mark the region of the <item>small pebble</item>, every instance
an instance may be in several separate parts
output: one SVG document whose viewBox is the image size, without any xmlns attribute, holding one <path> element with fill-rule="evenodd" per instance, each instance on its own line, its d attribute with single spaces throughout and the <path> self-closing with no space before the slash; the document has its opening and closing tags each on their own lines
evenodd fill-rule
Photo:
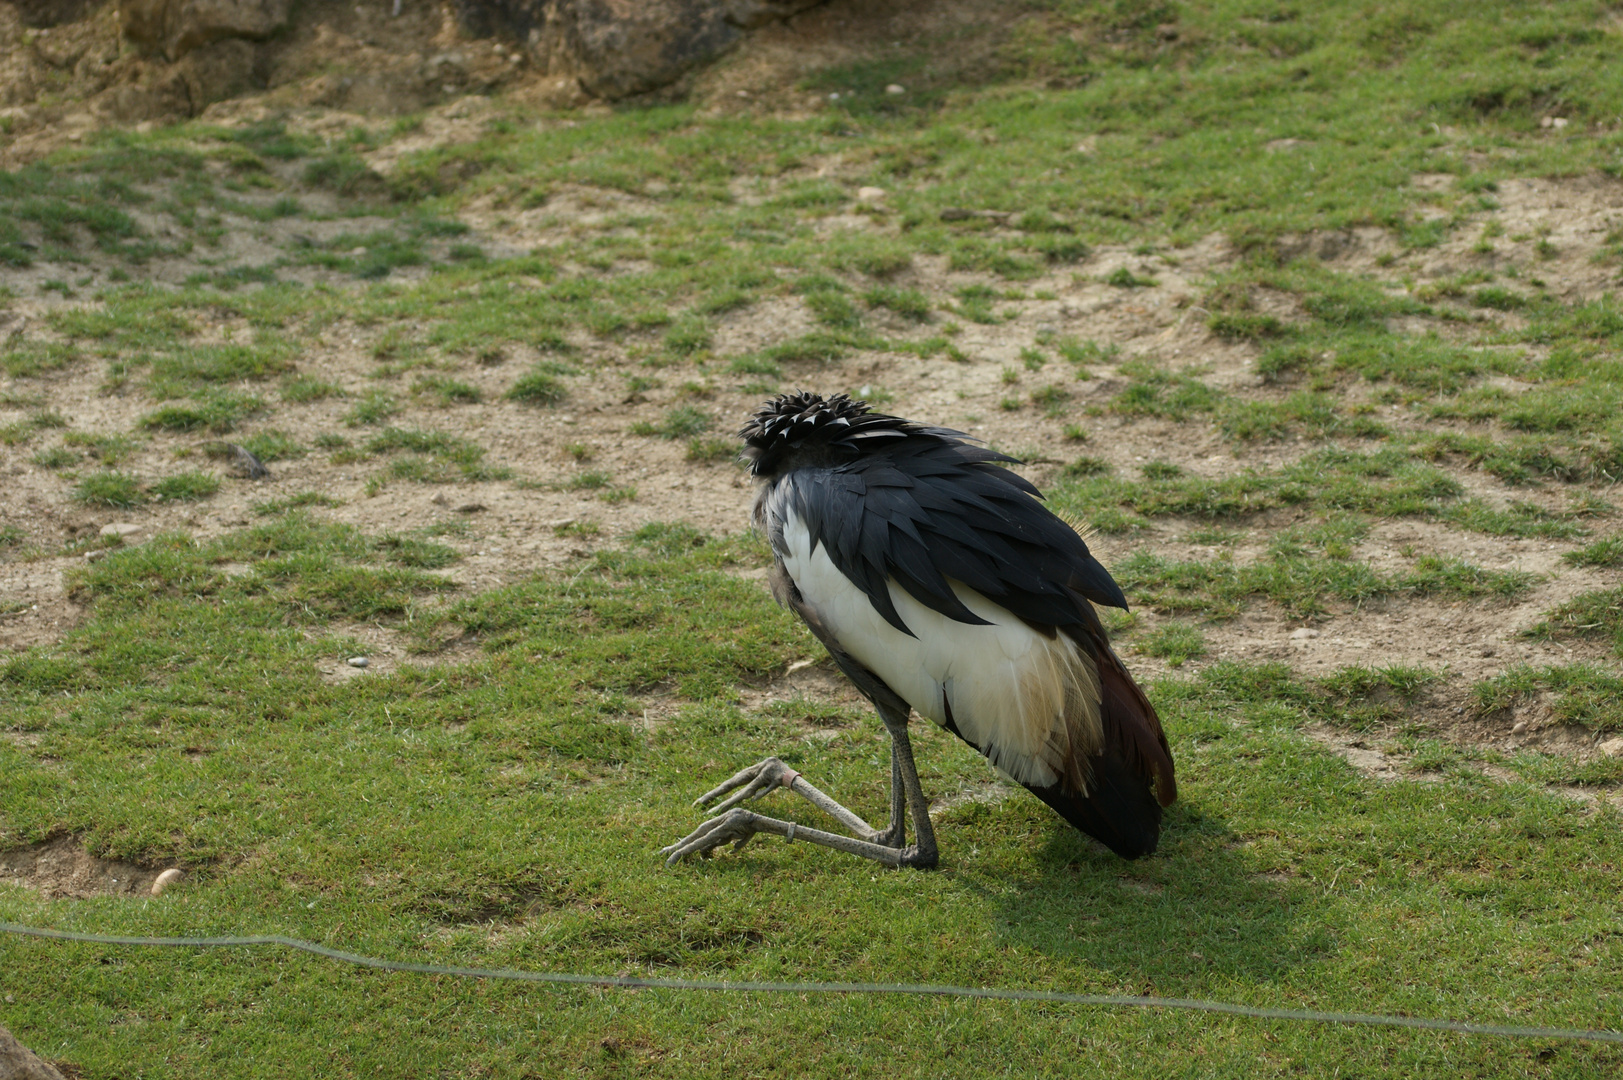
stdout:
<svg viewBox="0 0 1623 1080">
<path fill-rule="evenodd" d="M 1511 730 L 1513 734 L 1522 734 L 1528 729 L 1528 725 L 1526 721 L 1519 721 L 1514 724 Z"/>
<path fill-rule="evenodd" d="M 357 668 L 365 668 L 369 666 L 369 659 L 365 656 L 355 656 L 347 659 L 347 665 Z"/>
<path fill-rule="evenodd" d="M 888 84 L 885 89 L 885 93 L 892 96 L 906 94 L 906 88 L 898 84 Z"/>
<path fill-rule="evenodd" d="M 1309 628 L 1297 628 L 1289 634 L 1289 638 L 1295 640 L 1299 640 L 1315 638 L 1319 637 L 1319 631 Z"/>
<path fill-rule="evenodd" d="M 127 537 L 142 531 L 142 526 L 126 522 L 114 522 L 100 527 L 99 536 Z"/>
<path fill-rule="evenodd" d="M 875 202 L 883 200 L 886 196 L 887 192 L 882 188 L 870 186 L 859 187 L 857 195 L 859 201 L 866 202 Z"/>
<path fill-rule="evenodd" d="M 159 874 L 152 884 L 150 892 L 154 896 L 159 896 L 172 884 L 184 877 L 184 871 L 178 868 L 169 868 Z"/>
</svg>

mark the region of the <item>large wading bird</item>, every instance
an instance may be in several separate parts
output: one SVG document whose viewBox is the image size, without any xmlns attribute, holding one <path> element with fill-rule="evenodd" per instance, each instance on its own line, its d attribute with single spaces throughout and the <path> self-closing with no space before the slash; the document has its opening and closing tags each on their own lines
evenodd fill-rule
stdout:
<svg viewBox="0 0 1623 1080">
<path fill-rule="evenodd" d="M 802 619 L 857 688 L 875 705 L 892 741 L 891 822 L 877 830 L 774 757 L 744 769 L 696 801 L 701 806 L 733 791 L 710 821 L 662 852 L 672 862 L 765 832 L 811 842 L 895 866 L 935 867 L 939 852 L 907 733 L 910 709 L 958 736 L 1078 828 L 1129 860 L 1156 848 L 1162 809 L 1176 794 L 1172 757 L 1155 711 L 1111 648 L 1093 604 L 1127 608 L 1123 593 L 1074 528 L 1044 507 L 1033 484 L 995 463 L 1016 461 L 957 432 L 871 412 L 867 403 L 801 392 L 769 400 L 740 432 L 752 473 L 761 483 L 751 516 L 775 554 L 771 582 L 775 597 Z M 739 804 L 786 786 L 838 821 L 852 836 L 823 831 L 755 813 Z M 916 841 L 905 842 L 910 817 Z"/>
</svg>

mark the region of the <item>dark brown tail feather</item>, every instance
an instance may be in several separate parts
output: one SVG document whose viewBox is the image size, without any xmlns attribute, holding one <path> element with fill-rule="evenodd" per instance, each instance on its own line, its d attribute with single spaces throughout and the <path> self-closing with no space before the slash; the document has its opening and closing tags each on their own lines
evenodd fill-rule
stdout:
<svg viewBox="0 0 1623 1080">
<path fill-rule="evenodd" d="M 1176 800 L 1176 785 L 1171 752 L 1155 710 L 1112 651 L 1102 642 L 1094 642 L 1100 679 L 1104 745 L 1101 754 L 1088 758 L 1083 768 L 1066 768 L 1068 776 L 1079 772 L 1089 777 L 1086 796 L 1071 782 L 1029 789 L 1070 823 L 1101 842 L 1123 858 L 1133 859 L 1154 852 L 1158 843 L 1162 808 Z"/>
<path fill-rule="evenodd" d="M 1106 645 L 1096 651 L 1101 688 L 1101 717 L 1107 757 L 1115 750 L 1146 782 L 1153 776 L 1159 803 L 1163 807 L 1171 805 L 1176 799 L 1176 781 L 1170 748 L 1154 708 L 1111 650 Z"/>
</svg>

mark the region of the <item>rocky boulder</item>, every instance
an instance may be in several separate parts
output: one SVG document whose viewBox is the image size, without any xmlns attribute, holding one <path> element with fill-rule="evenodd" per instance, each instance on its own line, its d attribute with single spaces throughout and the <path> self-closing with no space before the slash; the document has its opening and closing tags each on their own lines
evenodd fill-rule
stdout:
<svg viewBox="0 0 1623 1080">
<path fill-rule="evenodd" d="M 615 100 L 673 84 L 683 74 L 719 56 L 739 41 L 746 30 L 794 15 L 822 0 L 454 0 L 459 19 L 466 30 L 478 36 L 502 35 L 526 42 L 548 74 L 574 77 L 591 96 Z"/>
<path fill-rule="evenodd" d="M 122 35 L 150 55 L 161 55 L 172 61 L 202 47 L 227 39 L 265 39 L 288 24 L 289 0 L 121 0 L 119 12 Z"/>
<path fill-rule="evenodd" d="M 17 1041 L 4 1027 L 0 1025 L 0 1080 L 63 1080 L 62 1073 Z"/>
</svg>

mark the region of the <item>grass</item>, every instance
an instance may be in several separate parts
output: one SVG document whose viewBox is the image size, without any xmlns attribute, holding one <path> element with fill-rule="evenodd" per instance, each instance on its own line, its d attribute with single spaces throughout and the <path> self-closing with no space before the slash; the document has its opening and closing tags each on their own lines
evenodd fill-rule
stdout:
<svg viewBox="0 0 1623 1080">
<path fill-rule="evenodd" d="M 216 494 L 220 486 L 220 479 L 212 474 L 190 471 L 166 477 L 150 485 L 149 491 L 153 497 L 160 500 L 179 501 L 197 501 L 206 499 Z"/>
<path fill-rule="evenodd" d="M 1200 613 L 1216 619 L 1238 616 L 1247 600 L 1264 598 L 1278 605 L 1292 619 L 1328 614 L 1330 600 L 1352 605 L 1380 597 L 1405 596 L 1451 599 L 1511 598 L 1525 592 L 1536 580 L 1535 574 L 1513 571 L 1490 571 L 1463 561 L 1423 555 L 1407 571 L 1383 575 L 1363 563 L 1312 554 L 1276 552 L 1256 563 L 1242 564 L 1224 557 L 1209 561 L 1179 561 L 1146 553 L 1135 554 L 1114 564 L 1112 573 L 1133 601 L 1166 613 Z"/>
<path fill-rule="evenodd" d="M 545 370 L 534 370 L 521 377 L 504 395 L 507 399 L 530 405 L 550 406 L 560 403 L 567 395 L 567 390 L 556 374 Z"/>
<path fill-rule="evenodd" d="M 486 450 L 473 441 L 438 431 L 388 427 L 366 443 L 365 452 L 371 455 L 405 455 L 393 458 L 385 471 L 373 476 L 372 483 L 381 486 L 388 478 L 424 483 L 450 483 L 458 481 L 480 481 L 509 479 L 513 470 L 485 463 Z"/>
<path fill-rule="evenodd" d="M 1622 855 L 1614 822 L 1529 786 L 1452 777 L 1428 786 L 1368 782 L 1297 732 L 1331 701 L 1362 700 L 1418 680 L 1404 671 L 1345 676 L 1323 689 L 1293 682 L 1280 667 L 1223 664 L 1150 688 L 1178 753 L 1183 787 L 1158 858 L 1129 865 L 1095 851 L 1031 798 L 966 805 L 941 816 L 946 868 L 935 874 L 883 873 L 833 853 L 770 842 L 670 871 L 651 852 L 698 820 L 688 799 L 735 763 L 777 752 L 867 813 L 881 815 L 882 771 L 872 718 L 835 717 L 832 741 L 800 741 L 799 731 L 832 723 L 815 710 L 740 708 L 733 693 L 810 650 L 807 634 L 732 570 L 759 564 L 759 550 L 678 527 L 652 527 L 574 572 L 462 597 L 438 616 L 481 645 L 475 658 L 329 686 L 316 669 L 351 649 L 329 620 L 365 618 L 404 628 L 418 597 L 444 588 L 428 571 L 390 563 L 411 545 L 294 514 L 201 545 L 173 536 L 109 555 L 75 580 L 91 616 L 60 647 L 0 664 L 0 695 L 37 750 L 5 744 L 4 820 L 20 839 L 64 829 L 101 855 L 188 866 L 191 878 L 160 901 L 41 901 L 18 889 L 0 896 L 0 917 L 141 934 L 276 931 L 374 954 L 458 964 L 774 979 L 891 979 L 1163 993 L 1259 1003 L 1604 1026 L 1610 1013 L 1610 952 L 1578 967 L 1558 960 L 1606 938 L 1619 914 L 1606 867 Z M 732 998 L 530 988 L 370 975 L 284 954 L 128 950 L 8 940 L 0 989 L 19 995 L 7 1021 L 62 1057 L 95 1069 L 107 1054 L 100 955 L 118 968 L 118 1005 L 145 1020 L 123 1057 L 162 1051 L 185 1062 L 259 1071 L 270 1059 L 315 1064 L 342 1045 L 350 1060 L 388 1069 L 412 1061 L 519 1065 L 507 1038 L 523 1036 L 523 1061 L 588 1072 L 655 1048 L 764 1031 Z M 873 1053 L 907 1070 L 945 1023 L 963 1032 L 956 1068 L 981 1073 L 1011 1052 L 1059 1063 L 1079 1030 L 1098 1040 L 1201 1042 L 1209 1057 L 1247 1071 L 1273 1054 L 1380 1057 L 1495 1072 L 1506 1044 L 1454 1037 L 1063 1008 L 811 997 L 788 1012 L 760 1003 L 781 1037 L 824 1047 L 796 1068 L 822 1074 Z M 985 782 L 985 764 L 927 725 L 915 737 L 932 791 Z M 362 1003 L 357 978 L 369 987 L 364 1024 L 337 1032 L 321 1021 L 293 1044 L 272 1035 L 319 999 L 327 1017 Z M 382 1033 L 380 1019 L 463 1005 L 480 1021 L 447 1020 L 431 1042 Z M 1605 1047 L 1550 1043 L 1576 1076 L 1610 1067 Z M 668 694 L 676 723 L 645 735 L 626 721 Z M 933 1023 L 882 1043 L 867 1034 L 905 1016 Z M 66 962 L 86 972 L 69 992 L 39 992 Z M 1483 873 L 1485 852 L 1513 858 L 1514 874 Z M 241 1002 L 268 978 L 278 989 L 246 1014 Z"/>
<path fill-rule="evenodd" d="M 1189 660 L 1205 656 L 1207 648 L 1204 636 L 1198 628 L 1184 624 L 1169 624 L 1141 636 L 1134 645 L 1137 650 L 1147 655 L 1164 659 L 1174 668 L 1180 667 Z"/>
<path fill-rule="evenodd" d="M 713 417 L 699 409 L 691 406 L 679 406 L 668 411 L 658 424 L 639 422 L 631 425 L 631 432 L 637 435 L 662 437 L 668 439 L 692 439 L 709 430 L 714 422 Z"/>
<path fill-rule="evenodd" d="M 146 501 L 147 495 L 137 478 L 129 474 L 110 470 L 103 470 L 84 477 L 75 487 L 75 495 L 80 501 L 89 505 L 125 509 L 136 506 Z"/>
<path fill-rule="evenodd" d="M 1613 588 L 1584 592 L 1551 610 L 1543 620 L 1526 630 L 1527 636 L 1547 639 L 1602 638 L 1611 639 L 1614 654 L 1623 655 L 1623 590 Z"/>
<path fill-rule="evenodd" d="M 1596 665 L 1579 663 L 1539 668 L 1529 665 L 1516 665 L 1503 674 L 1478 686 L 1474 693 L 1478 707 L 1484 710 L 1508 708 L 1538 695 L 1550 699 L 1553 718 L 1561 722 L 1575 724 L 1600 732 L 1623 731 L 1623 709 L 1620 705 L 1623 682 L 1616 673 Z"/>
<path fill-rule="evenodd" d="M 190 403 L 165 405 L 141 418 L 140 425 L 143 429 L 182 433 L 205 431 L 222 434 L 232 431 L 244 420 L 265 411 L 265 404 L 258 396 L 231 390 L 208 390 L 197 393 Z"/>
</svg>

